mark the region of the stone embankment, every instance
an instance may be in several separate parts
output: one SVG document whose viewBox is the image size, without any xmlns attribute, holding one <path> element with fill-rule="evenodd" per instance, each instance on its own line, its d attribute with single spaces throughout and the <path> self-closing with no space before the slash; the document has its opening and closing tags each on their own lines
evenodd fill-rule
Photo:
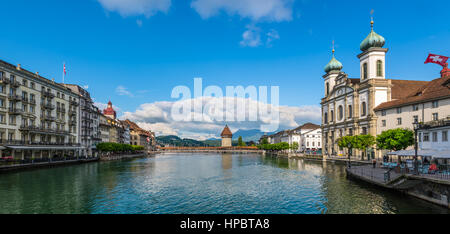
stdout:
<svg viewBox="0 0 450 234">
<path fill-rule="evenodd" d="M 398 173 L 393 170 L 385 168 L 366 166 L 353 166 L 347 169 L 347 175 L 352 178 L 353 178 L 388 189 L 400 192 L 432 203 L 438 205 L 446 207 L 450 209 L 450 176 L 446 175 L 431 174 L 421 175 L 414 175 L 410 173 Z"/>
</svg>

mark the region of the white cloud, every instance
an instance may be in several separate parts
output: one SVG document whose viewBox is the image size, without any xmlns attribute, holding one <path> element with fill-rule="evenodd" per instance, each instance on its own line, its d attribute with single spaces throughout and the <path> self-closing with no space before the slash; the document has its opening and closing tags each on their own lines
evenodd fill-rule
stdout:
<svg viewBox="0 0 450 234">
<path fill-rule="evenodd" d="M 292 20 L 292 16 L 293 12 L 292 7 L 294 0 L 195 0 L 191 3 L 191 7 L 195 9 L 199 13 L 202 18 L 209 18 L 219 14 L 222 10 L 223 11 L 230 15 L 238 15 L 244 18 L 249 18 L 254 21 L 276 21 L 274 22 L 288 21 Z"/>
<path fill-rule="evenodd" d="M 125 17 L 130 16 L 145 15 L 143 16 L 150 17 L 158 12 L 162 12 L 167 13 L 171 5 L 171 0 L 98 0 L 99 3 L 108 11 L 114 12 L 118 12 L 121 16 Z"/>
<path fill-rule="evenodd" d="M 273 29 L 272 29 L 268 32 L 262 35 L 261 29 L 260 28 L 253 25 L 247 25 L 247 30 L 243 33 L 242 37 L 242 41 L 240 43 L 241 46 L 246 47 L 256 47 L 260 46 L 264 44 L 263 41 L 265 41 L 266 48 L 267 47 L 272 47 L 273 45 L 273 41 L 280 39 L 279 32 Z"/>
<path fill-rule="evenodd" d="M 272 47 L 272 42 L 276 40 L 280 39 L 280 37 L 278 33 L 279 32 L 273 29 L 269 31 L 266 35 L 267 36 L 266 45 L 268 47 Z"/>
<path fill-rule="evenodd" d="M 119 118 L 124 119 L 129 119 L 139 124 L 142 128 L 156 132 L 157 135 L 177 135 L 186 138 L 190 138 L 202 140 L 210 138 L 218 138 L 225 124 L 229 125 L 232 131 L 236 131 L 239 129 L 260 129 L 261 125 L 267 124 L 271 121 L 268 119 L 258 119 L 258 121 L 244 121 L 240 122 L 234 121 L 230 122 L 214 120 L 218 113 L 208 113 L 203 121 L 180 122 L 174 121 L 171 117 L 171 113 L 173 102 L 155 102 L 141 105 L 135 112 L 126 112 Z M 294 128 L 306 122 L 320 122 L 321 116 L 321 110 L 319 106 L 280 106 L 278 108 L 280 115 L 280 123 L 279 130 L 290 129 Z M 271 105 L 264 104 L 260 102 L 248 99 L 245 99 L 246 105 L 246 117 L 250 110 L 259 108 L 264 105 L 270 106 L 268 108 L 273 108 Z M 208 97 L 204 97 L 203 108 L 213 101 L 224 101 L 220 98 Z M 192 103 L 195 99 L 185 100 Z M 224 113 L 219 110 L 219 115 Z"/>
<path fill-rule="evenodd" d="M 134 95 L 130 92 L 128 91 L 126 87 L 119 85 L 116 89 L 116 93 L 121 96 L 125 96 L 134 97 Z"/>
<path fill-rule="evenodd" d="M 254 26 L 248 25 L 247 28 L 247 30 L 243 33 L 242 38 L 243 38 L 241 42 L 240 43 L 241 46 L 248 47 L 257 47 L 261 45 L 261 35 L 260 28 Z"/>
</svg>

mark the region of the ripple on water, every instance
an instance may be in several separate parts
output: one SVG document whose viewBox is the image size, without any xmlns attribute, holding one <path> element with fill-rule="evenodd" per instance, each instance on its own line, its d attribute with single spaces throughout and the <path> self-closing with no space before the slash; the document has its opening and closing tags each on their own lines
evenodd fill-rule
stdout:
<svg viewBox="0 0 450 234">
<path fill-rule="evenodd" d="M 257 155 L 210 154 L 206 155 L 172 154 L 133 160 L 89 164 L 0 175 L 0 213 L 103 213 L 214 214 L 218 213 L 231 214 L 240 213 L 244 214 L 281 213 L 291 214 L 350 213 L 444 213 L 449 211 L 422 202 L 391 193 L 363 184 L 347 180 L 343 166 L 298 160 L 275 158 Z"/>
</svg>

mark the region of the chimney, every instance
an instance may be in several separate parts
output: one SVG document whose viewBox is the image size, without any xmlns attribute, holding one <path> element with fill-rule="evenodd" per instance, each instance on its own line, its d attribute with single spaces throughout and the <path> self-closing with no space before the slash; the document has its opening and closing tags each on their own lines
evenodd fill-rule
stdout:
<svg viewBox="0 0 450 234">
<path fill-rule="evenodd" d="M 18 64 L 16 68 L 17 70 L 21 70 L 21 64 Z"/>
<path fill-rule="evenodd" d="M 450 69 L 448 67 L 448 63 L 446 63 L 442 71 L 441 72 L 441 78 L 450 78 Z"/>
<path fill-rule="evenodd" d="M 36 74 L 39 78 L 39 72 L 36 72 Z"/>
</svg>

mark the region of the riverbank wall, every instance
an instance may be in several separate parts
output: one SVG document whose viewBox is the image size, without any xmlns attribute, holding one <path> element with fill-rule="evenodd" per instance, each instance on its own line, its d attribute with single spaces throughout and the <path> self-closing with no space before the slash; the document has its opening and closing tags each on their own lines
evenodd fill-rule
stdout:
<svg viewBox="0 0 450 234">
<path fill-rule="evenodd" d="M 0 173 L 4 173 L 23 170 L 37 169 L 44 168 L 48 168 L 62 166 L 66 166 L 85 163 L 95 162 L 99 161 L 99 158 L 79 158 L 81 159 L 67 160 L 53 161 L 34 163 L 33 162 L 24 164 L 18 164 L 4 165 L 0 166 Z"/>
<path fill-rule="evenodd" d="M 402 174 L 398 174 L 387 169 L 377 168 L 371 168 L 368 166 L 352 166 L 352 168 L 348 168 L 346 169 L 348 177 L 369 183 L 386 189 L 398 192 L 417 198 L 427 201 L 436 205 L 442 206 L 450 209 L 450 178 L 446 178 L 433 175 L 422 175 Z"/>
<path fill-rule="evenodd" d="M 138 158 L 142 157 L 146 157 L 154 154 L 158 152 L 148 152 L 146 153 L 131 154 L 117 155 L 106 155 L 100 156 L 100 161 L 112 161 L 126 159 Z"/>
</svg>

